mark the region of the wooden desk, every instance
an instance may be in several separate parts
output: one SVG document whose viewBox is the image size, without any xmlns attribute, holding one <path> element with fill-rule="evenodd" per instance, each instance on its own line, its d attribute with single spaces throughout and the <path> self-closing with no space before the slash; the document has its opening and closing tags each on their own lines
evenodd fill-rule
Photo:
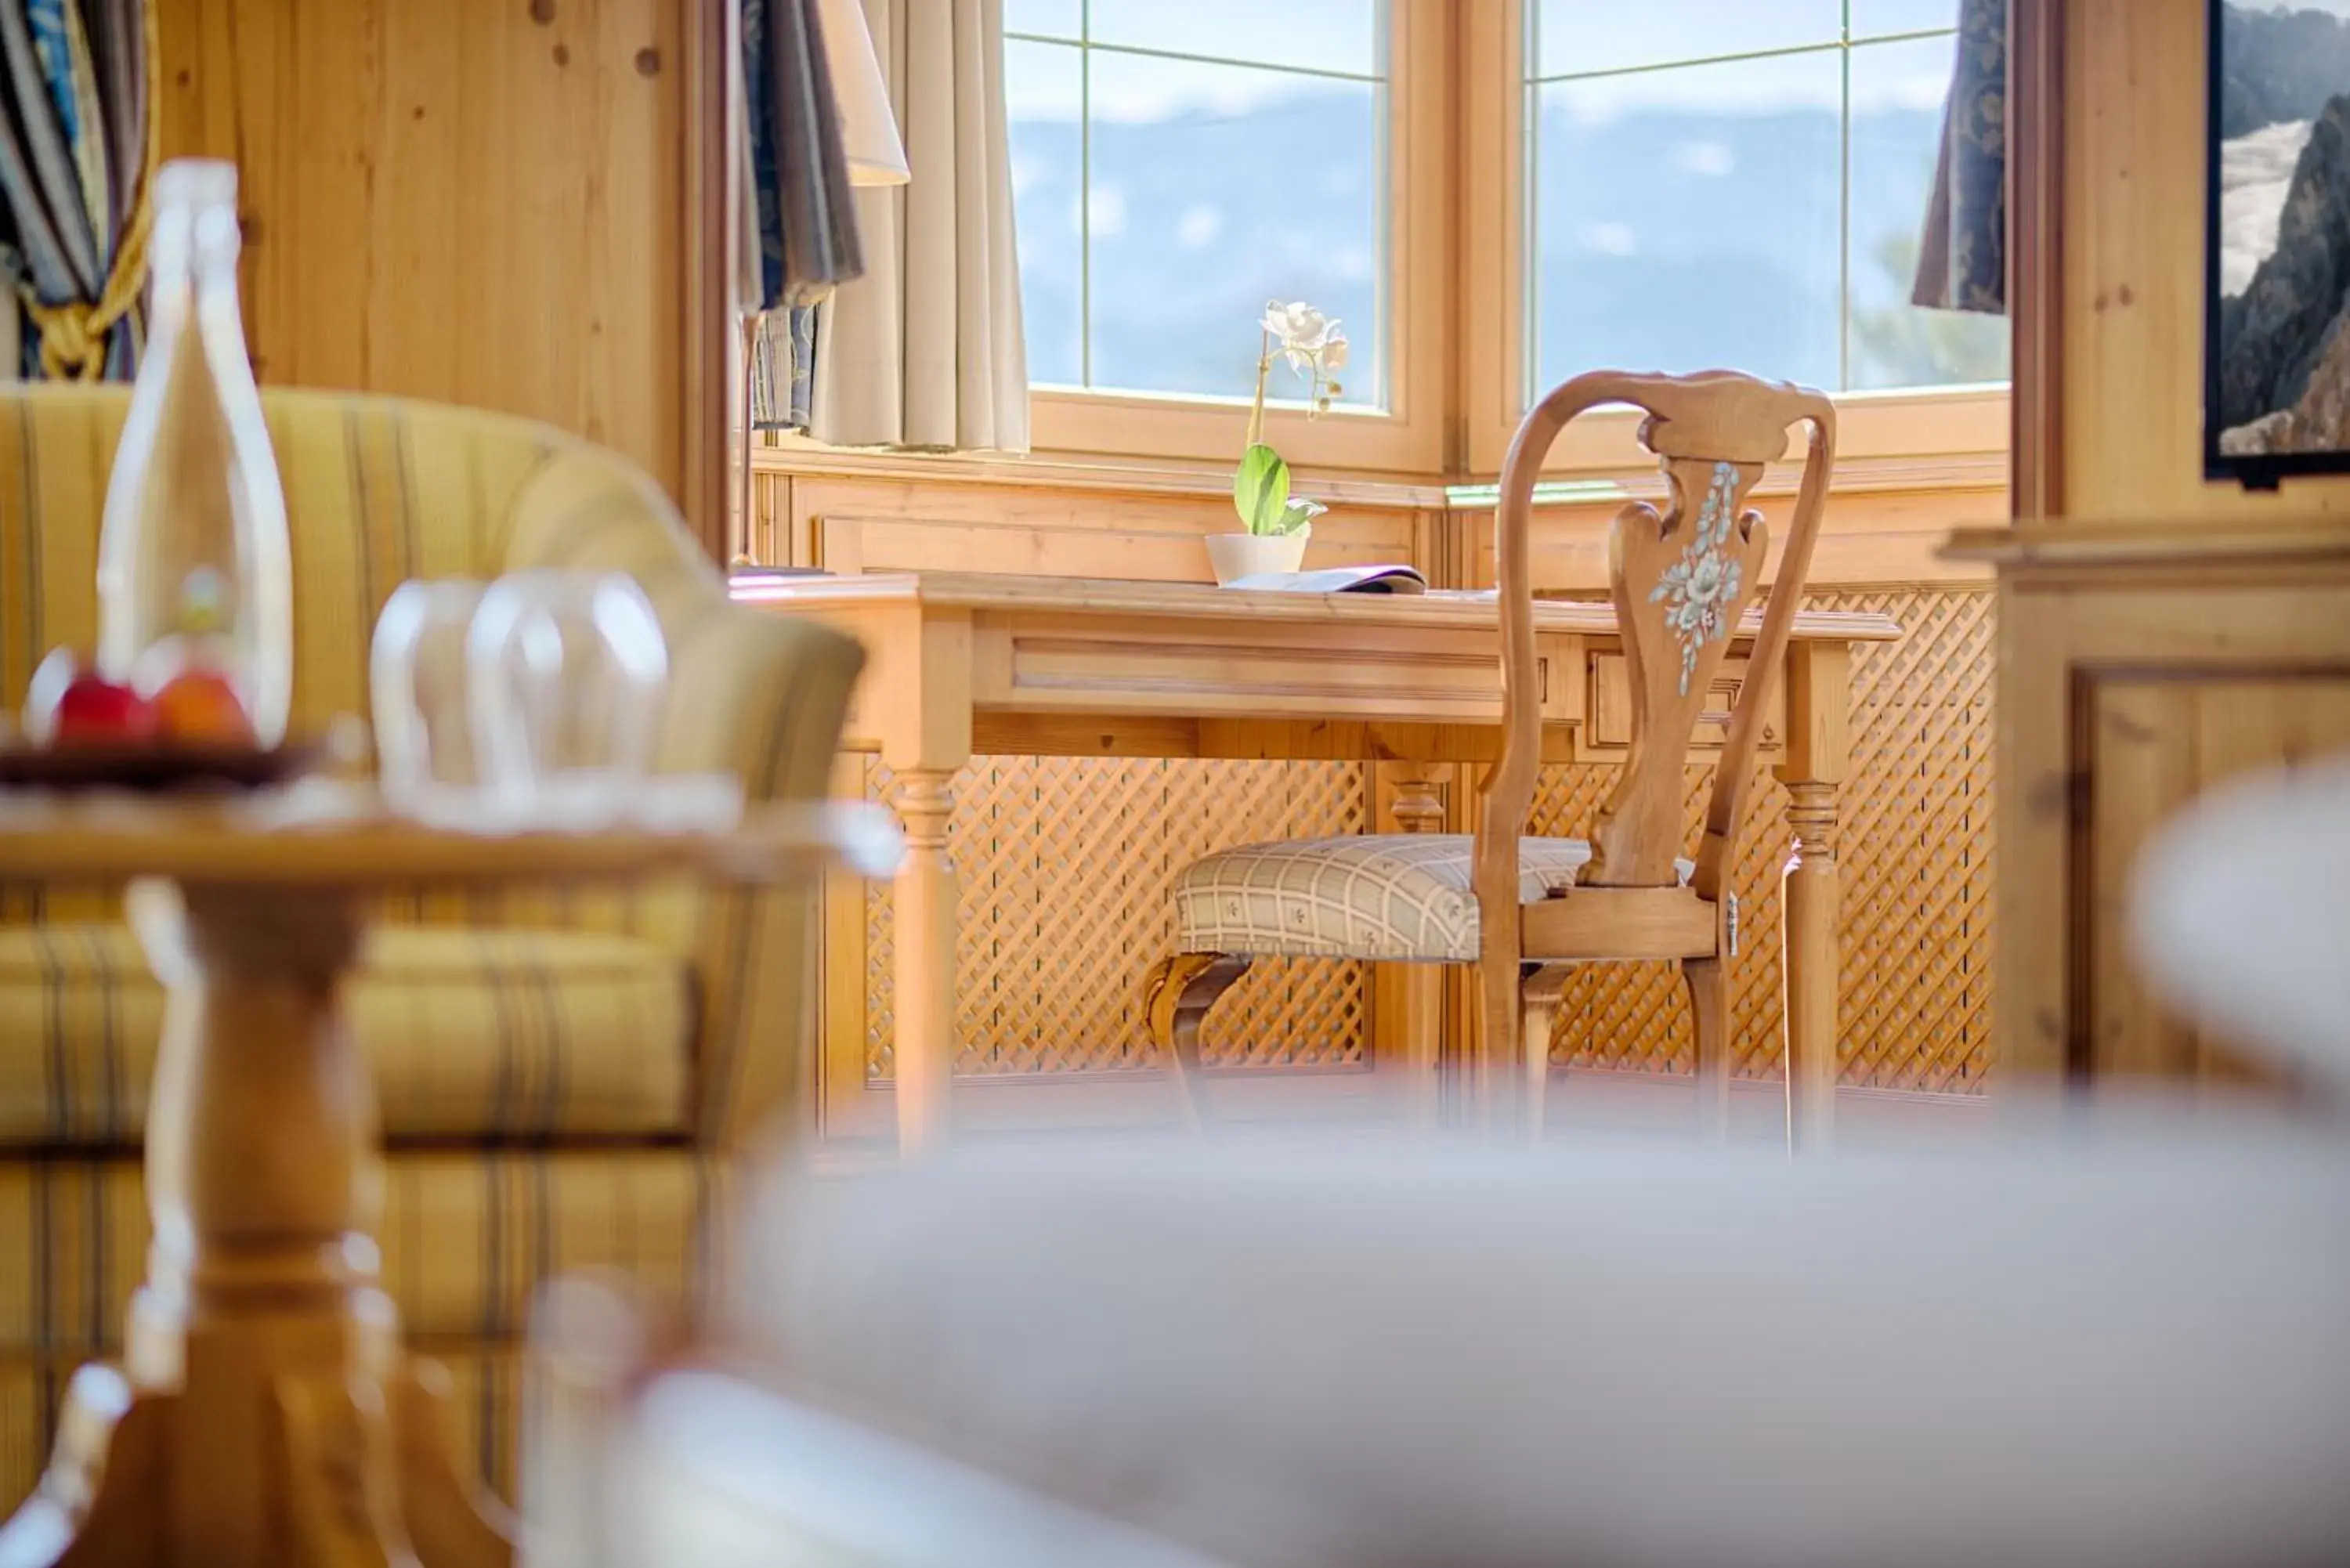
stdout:
<svg viewBox="0 0 2350 1568">
<path fill-rule="evenodd" d="M 1428 765 L 1491 761 L 1499 750 L 1499 631 L 1491 595 L 1323 596 L 1236 592 L 1206 585 L 950 573 L 738 579 L 737 601 L 817 618 L 861 638 L 872 658 L 848 724 L 847 745 L 878 753 L 894 774 L 908 851 L 895 884 L 897 1115 L 901 1149 L 935 1147 L 949 1132 L 955 1007 L 957 884 L 944 848 L 955 773 L 974 755 L 1359 760 L 1407 763 L 1394 815 L 1408 830 L 1431 830 L 1444 815 Z M 1798 618 L 1764 751 L 1793 794 L 1785 958 L 1791 1107 L 1806 1141 L 1824 1136 L 1835 1073 L 1835 794 L 1848 762 L 1849 644 L 1899 635 L 1882 615 L 1821 612 Z M 1610 606 L 1555 601 L 1537 607 L 1549 761 L 1621 762 L 1631 742 L 1620 642 Z M 1717 740 L 1746 668 L 1734 649 L 1700 731 Z M 1442 1020 L 1425 983 L 1411 1008 L 1416 1047 Z"/>
</svg>

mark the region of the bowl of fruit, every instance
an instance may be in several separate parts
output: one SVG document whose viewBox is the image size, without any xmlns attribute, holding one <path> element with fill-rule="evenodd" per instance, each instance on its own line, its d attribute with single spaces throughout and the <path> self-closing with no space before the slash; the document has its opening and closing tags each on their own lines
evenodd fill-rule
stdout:
<svg viewBox="0 0 2350 1568">
<path fill-rule="evenodd" d="M 151 791 L 188 788 L 253 789 L 287 782 L 307 771 L 317 756 L 315 745 L 261 745 L 246 701 L 231 676 L 203 655 L 201 643 L 174 637 L 160 640 L 137 661 L 127 680 L 115 679 L 75 649 L 57 648 L 42 662 L 30 683 L 17 733 L 0 747 L 0 786 L 68 789 L 110 788 Z"/>
</svg>

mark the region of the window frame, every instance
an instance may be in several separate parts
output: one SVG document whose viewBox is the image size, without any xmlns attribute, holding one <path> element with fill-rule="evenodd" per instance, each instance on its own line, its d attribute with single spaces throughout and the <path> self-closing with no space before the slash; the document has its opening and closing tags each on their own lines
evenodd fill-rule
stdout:
<svg viewBox="0 0 2350 1568">
<path fill-rule="evenodd" d="M 1525 409 L 1524 0 L 1388 0 L 1388 179 L 1383 289 L 1387 409 L 1338 409 L 1309 421 L 1296 404 L 1273 403 L 1271 436 L 1295 469 L 1476 483 L 1495 478 Z M 2011 399 L 2007 385 L 1837 393 L 1839 487 L 1981 485 L 2008 462 Z M 1031 446 L 1047 459 L 1231 462 L 1245 437 L 1247 399 L 1038 387 L 1031 390 Z M 1635 415 L 1601 410 L 1567 431 L 1543 465 L 1545 477 L 1570 480 L 1648 472 L 1654 462 L 1637 445 Z"/>
<path fill-rule="evenodd" d="M 1445 376 L 1442 308 L 1451 290 L 1446 201 L 1449 130 L 1446 98 L 1453 69 L 1445 0 L 1388 0 L 1386 144 L 1378 162 L 1386 171 L 1380 290 L 1387 406 L 1381 410 L 1339 407 L 1309 421 L 1301 404 L 1268 398 L 1269 434 L 1295 467 L 1430 475 L 1442 468 Z M 1031 444 L 1039 452 L 1073 455 L 1231 461 L 1244 443 L 1249 399 L 1039 386 L 1031 389 Z M 1245 334 L 1251 324 L 1235 321 L 1229 329 Z"/>
<path fill-rule="evenodd" d="M 1525 384 L 1524 41 L 1526 0 L 1497 0 L 1463 8 L 1460 67 L 1465 113 L 1461 134 L 1464 232 L 1503 235 L 1503 244 L 1468 247 L 1464 277 L 1465 468 L 1478 478 L 1496 477 L 1528 405 Z M 2003 474 L 2010 438 L 2010 391 L 2004 384 L 1833 393 L 1838 414 L 1838 488 L 1902 477 L 1923 488 L 1938 483 L 1980 485 L 1993 470 Z M 1603 410 L 1576 421 L 1555 444 L 1542 470 L 1546 478 L 1579 479 L 1652 469 L 1654 462 L 1637 444 L 1638 414 Z M 1478 94 L 1467 88 L 1493 80 L 1509 89 Z"/>
</svg>

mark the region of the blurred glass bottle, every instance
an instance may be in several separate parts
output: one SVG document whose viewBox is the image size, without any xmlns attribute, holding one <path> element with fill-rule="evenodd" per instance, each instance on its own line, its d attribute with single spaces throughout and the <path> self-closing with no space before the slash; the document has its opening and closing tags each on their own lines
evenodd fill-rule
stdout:
<svg viewBox="0 0 2350 1568">
<path fill-rule="evenodd" d="M 252 739 L 265 746 L 282 742 L 287 725 L 293 675 L 290 545 L 282 488 L 243 334 L 237 277 L 240 234 L 233 163 L 182 159 L 164 164 L 156 176 L 150 254 L 151 286 L 147 340 L 107 493 L 99 554 L 100 665 L 110 679 L 133 681 L 150 695 L 183 674 L 225 684 L 241 702 Z"/>
</svg>

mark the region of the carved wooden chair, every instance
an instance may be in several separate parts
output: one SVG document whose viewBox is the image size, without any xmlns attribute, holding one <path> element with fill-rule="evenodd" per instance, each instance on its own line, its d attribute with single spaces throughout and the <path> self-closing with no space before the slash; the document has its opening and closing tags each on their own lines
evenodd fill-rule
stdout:
<svg viewBox="0 0 2350 1568">
<path fill-rule="evenodd" d="M 1372 835 L 1246 845 L 1194 862 L 1177 882 L 1179 954 L 1159 963 L 1147 982 L 1149 1020 L 1197 1109 L 1200 1027 L 1215 1001 L 1263 955 L 1477 965 L 1482 1033 L 1470 1084 L 1473 1116 L 1497 1127 L 1522 1114 L 1538 1130 L 1547 1085 L 1550 1024 L 1569 968 L 1592 961 L 1677 961 L 1693 1005 L 1701 1122 L 1717 1135 L 1726 1122 L 1731 1057 L 1724 961 L 1733 938 L 1734 900 L 1725 889 L 1766 704 L 1789 637 L 1832 472 L 1835 413 L 1825 394 L 1723 370 L 1680 377 L 1597 371 L 1555 388 L 1526 416 L 1508 452 L 1495 521 L 1502 641 L 1503 751 L 1484 784 L 1475 835 Z M 1669 490 L 1665 511 L 1642 501 L 1623 507 L 1611 528 L 1609 587 L 1622 631 L 1633 717 L 1627 762 L 1586 840 L 1523 836 L 1542 750 L 1528 517 L 1544 456 L 1572 418 L 1611 402 L 1642 408 L 1641 443 L 1659 459 Z M 1783 456 L 1791 425 L 1809 424 L 1808 453 L 1788 540 L 1736 700 L 1694 857 L 1683 841 L 1684 767 L 1704 701 L 1762 576 L 1768 533 L 1760 513 L 1741 509 L 1767 462 Z"/>
</svg>

